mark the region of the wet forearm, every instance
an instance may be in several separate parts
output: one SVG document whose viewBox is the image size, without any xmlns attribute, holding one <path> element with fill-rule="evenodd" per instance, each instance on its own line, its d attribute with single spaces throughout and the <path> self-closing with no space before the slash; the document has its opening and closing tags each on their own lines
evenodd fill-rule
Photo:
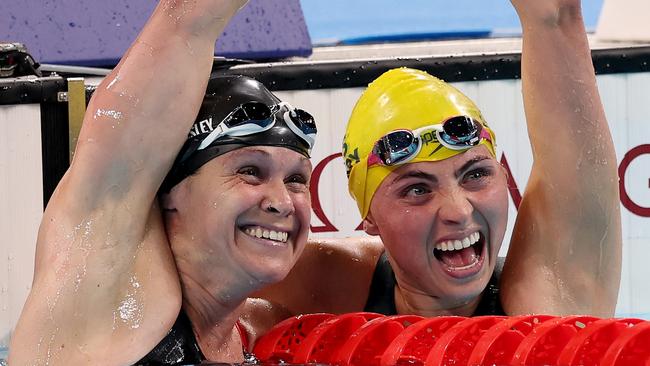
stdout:
<svg viewBox="0 0 650 366">
<path fill-rule="evenodd" d="M 568 155 L 586 166 L 596 164 L 613 166 L 615 162 L 614 150 L 597 87 L 590 51 L 581 13 L 579 0 L 565 1 L 538 1 L 534 4 L 530 2 L 513 1 L 520 17 L 523 30 L 522 77 L 524 100 L 528 126 L 536 163 L 557 165 L 557 161 Z M 584 160 L 577 160 L 582 156 Z"/>
<path fill-rule="evenodd" d="M 546 296 L 539 297 L 557 300 L 557 304 L 548 308 L 559 313 L 583 312 L 601 314 L 613 309 L 620 272 L 621 239 L 616 158 L 612 139 L 598 91 L 588 43 L 578 0 L 512 0 L 520 17 L 523 30 L 522 80 L 526 120 L 533 151 L 534 165 L 519 212 L 511 249 L 507 258 L 515 260 L 508 265 L 510 274 L 521 273 L 530 277 L 520 283 L 527 285 L 534 283 Z M 535 278 L 535 271 L 549 274 L 550 281 Z M 518 282 L 513 274 L 512 283 Z"/>
</svg>

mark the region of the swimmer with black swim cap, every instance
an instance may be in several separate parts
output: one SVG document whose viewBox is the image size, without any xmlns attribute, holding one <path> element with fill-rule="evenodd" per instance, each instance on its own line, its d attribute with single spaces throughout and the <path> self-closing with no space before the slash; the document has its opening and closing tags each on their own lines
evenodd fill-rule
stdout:
<svg viewBox="0 0 650 366">
<path fill-rule="evenodd" d="M 12 340 L 10 364 L 68 365 L 196 364 L 203 361 L 243 363 L 247 331 L 237 325 L 249 294 L 286 276 L 306 245 L 311 210 L 309 188 L 311 165 L 309 157 L 316 131 L 312 117 L 280 100 L 255 80 L 236 76 L 210 76 L 216 38 L 247 0 L 195 0 L 188 4 L 162 0 L 121 62 L 98 87 L 88 105 L 74 159 L 43 214 L 38 240 L 33 286 Z M 95 112 L 108 109 L 120 112 L 119 122 L 114 116 Z"/>
<path fill-rule="evenodd" d="M 194 285 L 232 276 L 239 271 L 252 289 L 283 278 L 301 253 L 306 241 L 310 210 L 307 184 L 311 167 L 308 161 L 316 134 L 316 124 L 310 114 L 281 101 L 258 81 L 244 76 L 214 76 L 210 79 L 201 108 L 184 144 L 161 188 L 168 237 L 176 260 L 186 303 L 171 331 L 140 363 L 164 363 L 165 356 L 174 346 L 185 362 L 198 363 L 210 358 L 209 349 L 199 345 L 200 332 L 192 331 L 197 328 L 196 320 L 205 316 L 196 312 L 194 304 L 206 301 L 196 296 L 202 290 Z M 237 328 L 245 353 L 248 348 L 248 337 L 238 321 Z M 242 295 L 226 294 L 222 296 L 233 298 L 248 294 L 239 289 Z M 278 182 L 287 187 L 284 193 Z M 233 234 L 229 227 L 237 227 Z"/>
<path fill-rule="evenodd" d="M 288 148 L 310 159 L 311 150 L 315 141 L 316 127 L 313 117 L 303 110 L 294 108 L 288 103 L 281 101 L 257 80 L 241 75 L 212 76 L 208 84 L 207 92 L 196 120 L 190 131 L 186 142 L 181 149 L 173 166 L 161 187 L 161 192 L 166 192 L 186 177 L 192 174 L 209 160 L 233 150 L 248 146 L 275 146 Z"/>
</svg>

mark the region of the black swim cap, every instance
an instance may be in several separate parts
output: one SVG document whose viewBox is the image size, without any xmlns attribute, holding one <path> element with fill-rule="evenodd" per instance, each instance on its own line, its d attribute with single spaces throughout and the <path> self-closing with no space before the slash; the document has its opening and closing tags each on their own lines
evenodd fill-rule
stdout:
<svg viewBox="0 0 650 366">
<path fill-rule="evenodd" d="M 309 158 L 311 149 L 310 144 L 294 132 L 281 116 L 288 111 L 287 107 L 282 105 L 280 99 L 273 94 L 260 82 L 249 77 L 238 75 L 213 75 L 208 83 L 206 94 L 196 119 L 189 133 L 188 138 L 180 150 L 174 163 L 160 189 L 161 193 L 169 192 L 174 186 L 196 171 L 203 165 L 214 158 L 230 151 L 247 146 L 277 146 L 291 149 Z M 211 142 L 206 146 L 199 148 L 214 129 L 226 118 L 230 116 L 244 105 L 253 105 L 260 106 L 267 111 L 271 109 L 274 122 L 271 127 L 261 132 L 240 136 L 222 136 Z M 314 124 L 313 133 L 316 133 Z"/>
</svg>

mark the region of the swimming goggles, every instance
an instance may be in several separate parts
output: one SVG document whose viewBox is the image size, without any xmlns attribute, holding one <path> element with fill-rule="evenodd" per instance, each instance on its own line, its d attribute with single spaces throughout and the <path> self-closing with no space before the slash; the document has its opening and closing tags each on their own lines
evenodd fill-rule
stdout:
<svg viewBox="0 0 650 366">
<path fill-rule="evenodd" d="M 212 144 L 217 139 L 224 136 L 246 136 L 262 132 L 270 129 L 275 125 L 277 114 L 280 113 L 285 123 L 291 131 L 307 143 L 310 149 L 313 147 L 317 131 L 314 119 L 309 113 L 303 110 L 295 108 L 288 103 L 282 102 L 271 107 L 263 103 L 252 101 L 244 103 L 237 107 L 222 120 L 202 141 L 196 150 L 197 151 L 203 150 Z"/>
<path fill-rule="evenodd" d="M 390 132 L 379 139 L 375 144 L 368 158 L 368 167 L 375 165 L 381 165 L 392 166 L 406 163 L 418 155 L 424 143 L 437 142 L 446 147 L 453 150 L 465 150 L 478 145 L 483 138 L 492 142 L 491 136 L 481 123 L 467 116 L 454 116 L 441 123 L 426 126 L 413 130 L 402 129 Z"/>
</svg>

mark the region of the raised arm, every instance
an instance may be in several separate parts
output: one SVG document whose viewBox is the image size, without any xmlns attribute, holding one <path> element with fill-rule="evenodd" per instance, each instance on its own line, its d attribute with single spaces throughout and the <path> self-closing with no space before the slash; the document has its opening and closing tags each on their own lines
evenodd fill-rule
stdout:
<svg viewBox="0 0 650 366">
<path fill-rule="evenodd" d="M 156 203 L 156 192 L 182 144 L 201 104 L 211 69 L 215 41 L 233 15 L 247 0 L 161 0 L 139 36 L 115 69 L 98 87 L 88 107 L 73 162 L 55 192 L 46 210 L 39 231 L 33 286 L 12 339 L 10 361 L 11 365 L 112 365 L 131 364 L 147 353 L 168 331 L 176 318 L 181 302 L 179 281 Z"/>
<path fill-rule="evenodd" d="M 502 279 L 502 298 L 505 310 L 510 314 L 535 312 L 561 314 L 579 313 L 611 316 L 615 309 L 621 270 L 621 235 L 616 155 L 597 88 L 579 0 L 512 0 L 523 27 L 522 83 L 526 118 L 534 157 L 533 169 L 519 211 Z"/>
</svg>

